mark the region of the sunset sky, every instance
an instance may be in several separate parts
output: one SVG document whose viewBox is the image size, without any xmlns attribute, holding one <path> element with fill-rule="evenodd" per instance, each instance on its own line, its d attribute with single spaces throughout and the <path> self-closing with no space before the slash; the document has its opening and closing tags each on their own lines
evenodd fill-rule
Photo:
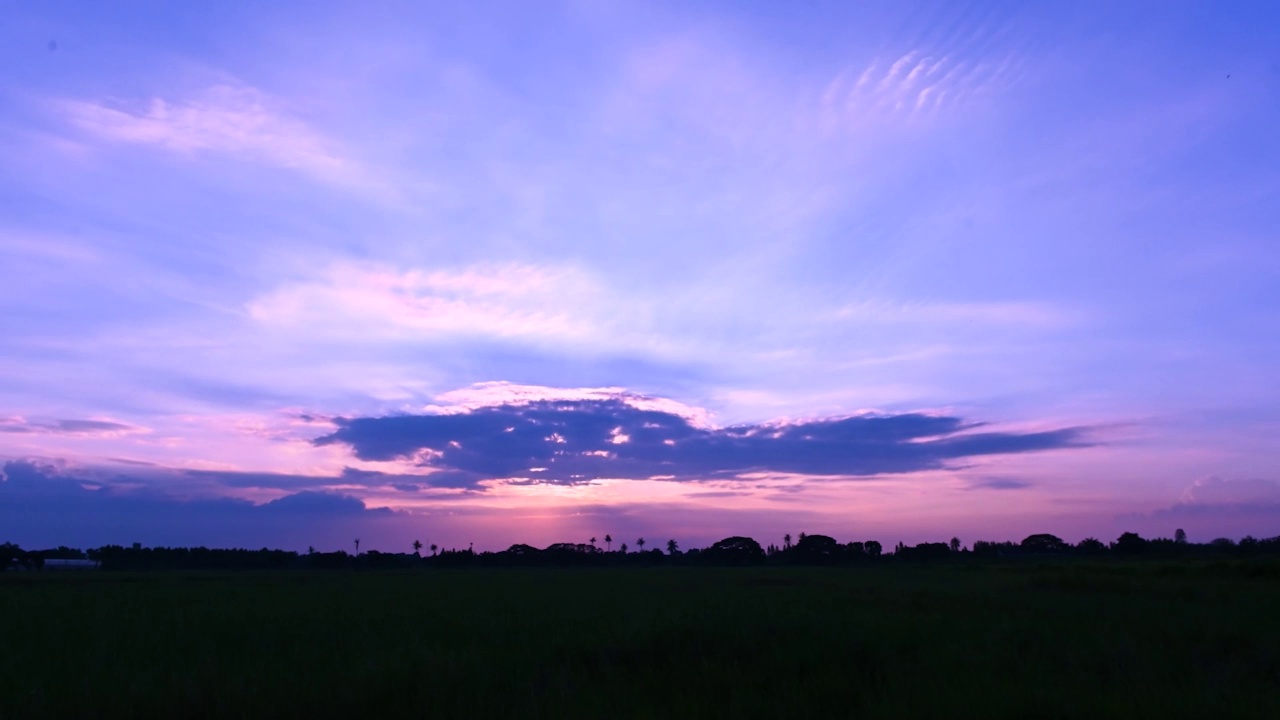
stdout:
<svg viewBox="0 0 1280 720">
<path fill-rule="evenodd" d="M 109 3 L 0 1 L 0 538 L 27 546 L 127 544 L 271 547 L 408 551 L 411 541 L 487 550 L 602 538 L 697 547 L 737 533 L 768 543 L 802 531 L 883 543 L 1017 539 L 1034 532 L 1111 540 L 1126 529 L 1161 537 L 1185 527 L 1191 539 L 1280 535 L 1280 5 L 1269 2 L 926 3 L 632 2 L 391 3 L 329 2 Z"/>
</svg>

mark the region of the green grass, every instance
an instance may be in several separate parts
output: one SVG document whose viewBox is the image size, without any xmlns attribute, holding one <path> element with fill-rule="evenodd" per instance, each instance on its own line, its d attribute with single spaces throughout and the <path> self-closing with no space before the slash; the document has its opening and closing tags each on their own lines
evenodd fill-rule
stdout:
<svg viewBox="0 0 1280 720">
<path fill-rule="evenodd" d="M 1188 562 L 1169 565 L 1008 565 L 779 569 L 458 570 L 403 573 L 155 574 L 9 574 L 0 578 L 0 717 L 287 717 L 407 715 L 452 718 L 823 718 L 976 717 L 989 718 L 1280 717 L 1280 565 Z"/>
</svg>

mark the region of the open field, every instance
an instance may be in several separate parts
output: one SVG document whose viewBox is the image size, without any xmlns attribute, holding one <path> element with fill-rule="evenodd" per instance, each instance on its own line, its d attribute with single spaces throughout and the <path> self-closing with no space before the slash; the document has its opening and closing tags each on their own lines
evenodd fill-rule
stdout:
<svg viewBox="0 0 1280 720">
<path fill-rule="evenodd" d="M 1013 717 L 1071 718 L 1280 717 L 1280 565 L 1270 560 L 1183 563 L 927 566 L 856 568 L 679 568 L 420 571 L 399 573 L 347 572 L 87 574 L 15 573 L 0 576 L 0 718 L 121 716 L 254 717 L 380 716 L 567 718 Z"/>
</svg>

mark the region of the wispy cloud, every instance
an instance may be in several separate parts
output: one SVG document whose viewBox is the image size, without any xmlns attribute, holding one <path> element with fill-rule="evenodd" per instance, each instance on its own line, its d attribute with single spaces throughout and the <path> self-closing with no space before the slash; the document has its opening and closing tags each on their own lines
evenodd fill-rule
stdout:
<svg viewBox="0 0 1280 720">
<path fill-rule="evenodd" d="M 1193 540 L 1204 541 L 1221 536 L 1239 538 L 1248 535 L 1263 537 L 1275 536 L 1280 525 L 1280 482 L 1260 478 L 1246 479 L 1224 479 L 1217 477 L 1208 477 L 1195 482 L 1176 503 L 1147 514 L 1125 515 L 1122 519 L 1129 523 L 1152 528 L 1155 533 L 1170 536 L 1174 527 L 1184 528 Z"/>
<path fill-rule="evenodd" d="M 125 435 L 147 432 L 144 428 L 110 420 L 92 419 L 64 419 L 30 420 L 20 417 L 0 417 L 0 433 L 33 434 L 76 435 L 114 438 Z"/>
<path fill-rule="evenodd" d="M 1267 504 L 1280 505 L 1280 482 L 1258 478 L 1231 480 L 1214 477 L 1197 480 L 1184 494 L 1180 502 L 1187 505 L 1256 504 Z"/>
<path fill-rule="evenodd" d="M 286 284 L 249 303 L 249 317 L 267 327 L 305 329 L 309 334 L 335 334 L 353 339 L 427 339 L 448 336 L 503 338 L 528 338 L 580 342 L 599 330 L 587 310 L 600 302 L 602 291 L 593 278 L 574 268 L 508 264 L 465 267 L 457 270 L 401 270 L 383 265 L 341 263 L 332 267 L 317 278 Z"/>
<path fill-rule="evenodd" d="M 349 157 L 338 144 L 286 109 L 285 103 L 257 89 L 242 85 L 220 84 L 186 97 L 173 99 L 158 97 L 105 102 L 66 98 L 54 105 L 71 124 L 92 136 L 115 142 L 155 147 L 192 158 L 205 154 L 223 154 L 249 161 L 290 169 L 325 183 L 386 191 L 386 187 L 374 181 L 368 170 Z"/>
<path fill-rule="evenodd" d="M 1032 487 L 1032 483 L 1026 481 L 1009 478 L 988 478 L 974 482 L 967 486 L 970 490 L 1018 490 Z"/>
<path fill-rule="evenodd" d="M 707 410 L 668 398 L 646 395 L 617 387 L 575 388 L 560 388 L 512 383 L 503 381 L 490 381 L 439 394 L 424 410 L 439 414 L 460 413 L 495 406 L 524 406 L 536 403 L 622 401 L 632 408 L 643 411 L 661 412 L 682 418 L 695 427 L 712 427 L 712 416 Z"/>
<path fill-rule="evenodd" d="M 860 128 L 874 122 L 924 120 L 951 110 L 960 110 L 985 95 L 1008 89 L 1020 73 L 1020 62 L 1013 56 L 999 58 L 965 57 L 959 52 L 912 50 L 898 56 L 876 57 L 861 68 L 847 68 L 828 83 L 821 96 L 820 113 L 828 128 Z"/>
<path fill-rule="evenodd" d="M 847 304 L 836 312 L 839 318 L 871 323 L 954 323 L 959 322 L 1031 328 L 1058 329 L 1074 324 L 1078 319 L 1077 314 L 1047 303 L 1029 302 L 895 302 L 880 300 L 869 300 Z"/>
</svg>

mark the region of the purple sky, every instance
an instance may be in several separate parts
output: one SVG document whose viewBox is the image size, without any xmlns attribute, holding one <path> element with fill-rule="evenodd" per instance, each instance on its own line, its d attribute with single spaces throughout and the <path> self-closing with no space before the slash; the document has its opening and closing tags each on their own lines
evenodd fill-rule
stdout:
<svg viewBox="0 0 1280 720">
<path fill-rule="evenodd" d="M 604 537 L 696 546 L 736 533 L 771 542 L 802 531 L 851 540 L 1017 539 L 1036 531 L 1109 540 L 1126 530 L 1167 537 L 1182 526 L 1193 539 L 1280 535 L 1280 64 L 1280 10 L 1274 3 L 507 3 L 219 3 L 199 10 L 164 3 L 28 3 L 0 1 L 0 539 L 32 546 L 123 543 L 340 548 L 407 550 L 411 541 L 484 549 Z"/>
</svg>

